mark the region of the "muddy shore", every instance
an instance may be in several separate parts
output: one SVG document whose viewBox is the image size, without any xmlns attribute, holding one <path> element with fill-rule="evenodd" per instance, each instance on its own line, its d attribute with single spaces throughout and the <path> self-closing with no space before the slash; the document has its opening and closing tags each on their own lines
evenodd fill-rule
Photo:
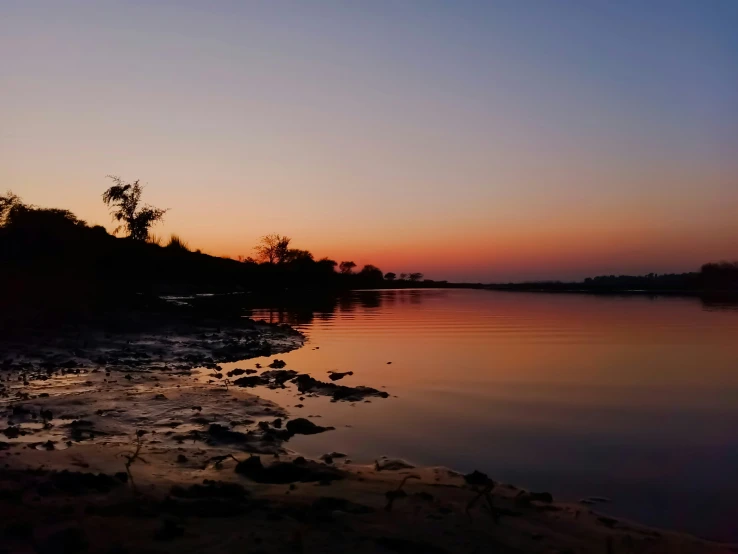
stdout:
<svg viewBox="0 0 738 554">
<path fill-rule="evenodd" d="M 333 378 L 326 382 L 283 365 L 278 354 L 301 346 L 304 338 L 286 326 L 271 326 L 245 320 L 234 326 L 172 324 L 147 333 L 109 333 L 87 330 L 4 344 L 0 364 L 0 552 L 284 552 L 482 553 L 487 552 L 707 553 L 738 552 L 738 545 L 719 544 L 676 533 L 651 529 L 603 515 L 605 499 L 589 499 L 586 503 L 560 504 L 543 491 L 525 491 L 478 473 L 464 476 L 446 468 L 417 468 L 402 460 L 380 459 L 370 466 L 351 463 L 350 453 L 328 452 L 320 460 L 307 460 L 288 448 L 291 436 L 332 431 L 313 417 L 295 417 L 282 407 L 257 396 L 260 387 L 281 388 L 298 399 L 320 394 L 338 402 L 354 402 L 370 396 L 381 400 L 387 393 L 366 387 L 346 387 Z M 247 358 L 273 356 L 269 367 L 256 367 Z M 238 371 L 223 372 L 220 363 L 244 360 Z"/>
</svg>

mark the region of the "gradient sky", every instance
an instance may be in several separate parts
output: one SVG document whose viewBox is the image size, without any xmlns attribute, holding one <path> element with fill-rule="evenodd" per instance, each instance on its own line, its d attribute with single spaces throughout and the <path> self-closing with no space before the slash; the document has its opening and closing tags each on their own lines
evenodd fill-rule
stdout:
<svg viewBox="0 0 738 554">
<path fill-rule="evenodd" d="M 423 271 L 428 277 L 467 280 L 568 278 L 605 273 L 638 273 L 692 270 L 705 261 L 738 258 L 738 4 L 733 0 L 504 1 L 286 2 L 135 0 L 120 1 L 0 0 L 0 190 L 11 189 L 28 202 L 70 209 L 89 222 L 114 227 L 100 199 L 108 173 L 147 183 L 146 200 L 171 210 L 157 234 L 179 233 L 194 247 L 218 255 L 250 255 L 258 236 L 275 231 L 293 237 L 294 245 L 339 260 L 374 263 L 386 271 Z"/>
</svg>

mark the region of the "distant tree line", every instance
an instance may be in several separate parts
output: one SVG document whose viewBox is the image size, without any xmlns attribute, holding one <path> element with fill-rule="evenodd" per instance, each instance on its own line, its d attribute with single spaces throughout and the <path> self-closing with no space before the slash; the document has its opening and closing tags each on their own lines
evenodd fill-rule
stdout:
<svg viewBox="0 0 738 554">
<path fill-rule="evenodd" d="M 652 274 L 638 276 L 630 275 L 605 275 L 587 278 L 579 282 L 545 281 L 516 283 L 494 284 L 486 287 L 501 290 L 539 291 L 554 292 L 634 293 L 641 292 L 684 294 L 738 294 L 738 262 L 722 262 L 704 264 L 699 272 Z"/>
</svg>

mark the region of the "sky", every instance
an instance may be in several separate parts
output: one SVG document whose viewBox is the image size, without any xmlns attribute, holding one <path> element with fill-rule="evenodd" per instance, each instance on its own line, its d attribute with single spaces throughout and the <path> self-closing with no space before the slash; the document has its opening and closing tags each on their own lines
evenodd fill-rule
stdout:
<svg viewBox="0 0 738 554">
<path fill-rule="evenodd" d="M 170 210 L 156 235 L 180 234 L 191 246 L 216 255 L 250 256 L 259 237 L 274 232 L 292 236 L 293 245 L 333 259 L 375 264 L 387 272 L 421 271 L 430 278 L 475 281 L 579 278 L 598 274 L 688 271 L 713 260 L 738 258 L 738 1 L 654 0 L 342 1 L 146 1 L 0 0 L 0 190 L 10 189 L 31 204 L 69 209 L 90 223 L 114 227 L 101 198 L 109 174 L 146 183 L 145 201 Z"/>
</svg>

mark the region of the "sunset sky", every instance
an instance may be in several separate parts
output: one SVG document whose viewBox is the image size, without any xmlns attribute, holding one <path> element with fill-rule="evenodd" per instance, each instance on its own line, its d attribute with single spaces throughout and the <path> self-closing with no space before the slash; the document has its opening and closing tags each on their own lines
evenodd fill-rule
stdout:
<svg viewBox="0 0 738 554">
<path fill-rule="evenodd" d="M 316 255 L 377 265 L 386 271 L 420 271 L 433 278 L 484 281 L 582 277 L 594 274 L 687 271 L 709 260 L 738 258 L 738 4 L 733 0 L 505 1 L 287 2 L 136 0 L 120 1 L 0 0 L 0 190 L 11 189 L 29 203 L 70 209 L 87 221 L 114 227 L 100 198 L 108 173 L 147 183 L 146 201 L 171 210 L 155 234 L 179 233 L 194 247 L 216 255 L 250 255 L 259 235 L 280 232 Z"/>
</svg>

